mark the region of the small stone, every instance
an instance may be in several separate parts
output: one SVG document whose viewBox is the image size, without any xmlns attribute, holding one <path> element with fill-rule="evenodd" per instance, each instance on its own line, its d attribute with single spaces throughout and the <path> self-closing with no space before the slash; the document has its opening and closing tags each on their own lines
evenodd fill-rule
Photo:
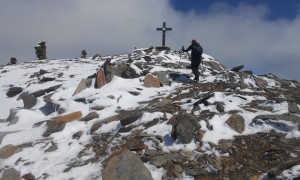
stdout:
<svg viewBox="0 0 300 180">
<path fill-rule="evenodd" d="M 142 114 L 143 113 L 138 113 L 140 114 L 133 115 L 129 117 L 123 118 L 125 119 L 120 119 L 120 122 L 122 126 L 125 126 L 133 123 L 139 119 L 141 118 Z"/>
<path fill-rule="evenodd" d="M 89 121 L 96 118 L 99 118 L 99 114 L 97 112 L 93 111 L 94 112 L 91 112 L 87 115 L 79 120 L 80 121 L 88 122 Z"/>
<path fill-rule="evenodd" d="M 83 135 L 83 131 L 78 131 L 80 132 L 75 132 L 77 133 L 73 134 L 72 138 L 74 139 L 78 139 L 76 140 L 81 139 L 79 138 Z"/>
<path fill-rule="evenodd" d="M 99 122 L 101 123 L 97 123 L 93 124 L 90 130 L 90 133 L 92 133 L 99 129 L 102 125 L 104 123 Z"/>
<path fill-rule="evenodd" d="M 112 95 L 108 95 L 107 98 L 114 99 L 115 99 L 115 96 Z"/>
<path fill-rule="evenodd" d="M 193 153 L 192 151 L 180 151 L 180 155 L 182 155 L 184 157 L 188 158 L 192 157 Z"/>
<path fill-rule="evenodd" d="M 45 152 L 52 152 L 57 150 L 58 148 L 56 143 L 52 142 L 51 141 L 51 145 L 47 150 L 46 148 Z"/>
<path fill-rule="evenodd" d="M 197 138 L 199 142 L 201 142 L 204 135 L 206 131 L 202 130 L 198 130 L 197 134 Z"/>
<path fill-rule="evenodd" d="M 42 69 L 41 69 L 40 70 L 39 74 L 42 75 L 50 72 L 47 71 Z"/>
<path fill-rule="evenodd" d="M 92 111 L 93 110 L 99 111 L 105 109 L 105 106 L 99 105 L 91 107 Z"/>
</svg>

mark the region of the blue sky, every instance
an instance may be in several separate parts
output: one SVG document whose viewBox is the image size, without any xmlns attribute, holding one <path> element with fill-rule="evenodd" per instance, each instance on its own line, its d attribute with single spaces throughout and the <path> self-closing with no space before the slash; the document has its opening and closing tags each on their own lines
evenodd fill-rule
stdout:
<svg viewBox="0 0 300 180">
<path fill-rule="evenodd" d="M 221 0 L 170 0 L 171 4 L 173 5 L 175 9 L 186 13 L 192 10 L 197 11 L 195 12 L 205 14 L 209 8 L 209 7 L 217 3 L 225 3 L 229 6 L 235 7 L 241 5 L 241 4 L 245 4 L 253 6 L 257 5 L 261 5 L 265 6 L 269 8 L 269 12 L 266 17 L 266 18 L 270 20 L 283 19 L 294 19 L 298 14 L 299 7 L 300 3 L 298 0 L 225 0 L 227 1 Z"/>
<path fill-rule="evenodd" d="M 80 0 L 65 1 L 57 0 L 42 0 L 38 1 L 32 0 L 25 1 L 21 0 L 11 0 L 7 1 L 0 1 L 0 64 L 5 64 L 9 62 L 10 57 L 15 57 L 21 62 L 32 60 L 36 58 L 34 48 L 40 41 L 46 41 L 47 49 L 47 55 L 48 59 L 69 58 L 79 58 L 83 49 L 87 49 L 88 57 L 96 54 L 109 55 L 130 53 L 136 47 L 161 46 L 161 32 L 157 32 L 156 28 L 161 27 L 163 21 L 167 22 L 167 26 L 174 29 L 167 33 L 166 45 L 178 51 L 182 45 L 188 46 L 193 38 L 197 39 L 204 48 L 204 52 L 216 58 L 229 68 L 240 65 L 245 65 L 244 70 L 251 70 L 257 75 L 272 73 L 282 78 L 300 80 L 300 54 L 299 50 L 300 44 L 299 30 L 300 26 L 300 0 L 257 0 L 237 1 L 231 0 L 225 1 L 215 0 L 88 0 L 84 1 Z"/>
</svg>

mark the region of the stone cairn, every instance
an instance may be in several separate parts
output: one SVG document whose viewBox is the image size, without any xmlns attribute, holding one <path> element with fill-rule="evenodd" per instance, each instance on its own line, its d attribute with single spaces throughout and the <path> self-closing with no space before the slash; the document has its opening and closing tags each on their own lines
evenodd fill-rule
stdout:
<svg viewBox="0 0 300 180">
<path fill-rule="evenodd" d="M 83 50 L 82 50 L 81 54 L 81 58 L 86 59 L 87 53 L 85 49 Z"/>
<path fill-rule="evenodd" d="M 15 57 L 11 57 L 10 59 L 10 63 L 7 63 L 10 65 L 17 64 L 17 59 Z"/>
<path fill-rule="evenodd" d="M 39 43 L 38 46 L 35 46 L 36 55 L 38 60 L 40 60 L 47 59 L 46 52 L 46 42 L 43 41 Z"/>
</svg>

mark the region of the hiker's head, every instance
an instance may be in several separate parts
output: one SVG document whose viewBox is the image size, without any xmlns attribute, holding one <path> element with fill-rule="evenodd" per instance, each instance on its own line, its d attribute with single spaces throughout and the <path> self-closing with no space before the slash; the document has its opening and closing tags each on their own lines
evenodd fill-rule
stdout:
<svg viewBox="0 0 300 180">
<path fill-rule="evenodd" d="M 194 38 L 191 42 L 192 46 L 193 45 L 199 44 L 198 43 Z"/>
</svg>

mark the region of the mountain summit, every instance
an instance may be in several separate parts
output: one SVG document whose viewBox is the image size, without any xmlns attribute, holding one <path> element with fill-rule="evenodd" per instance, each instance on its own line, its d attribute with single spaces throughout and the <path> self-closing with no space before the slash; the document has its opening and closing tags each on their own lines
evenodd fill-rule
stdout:
<svg viewBox="0 0 300 180">
<path fill-rule="evenodd" d="M 203 54 L 203 62 L 200 66 L 201 77 L 198 83 L 191 81 L 189 54 L 170 50 L 161 50 L 153 48 L 144 49 L 135 49 L 131 54 L 73 59 L 45 60 L 33 61 L 20 64 L 3 66 L 0 70 L 1 99 L 0 128 L 0 179 L 118 179 L 263 179 L 271 178 L 292 179 L 300 176 L 300 117 L 299 113 L 300 97 L 300 82 L 282 79 L 272 74 L 256 75 L 249 70 L 243 71 L 243 65 L 228 69 L 212 56 Z"/>
</svg>

